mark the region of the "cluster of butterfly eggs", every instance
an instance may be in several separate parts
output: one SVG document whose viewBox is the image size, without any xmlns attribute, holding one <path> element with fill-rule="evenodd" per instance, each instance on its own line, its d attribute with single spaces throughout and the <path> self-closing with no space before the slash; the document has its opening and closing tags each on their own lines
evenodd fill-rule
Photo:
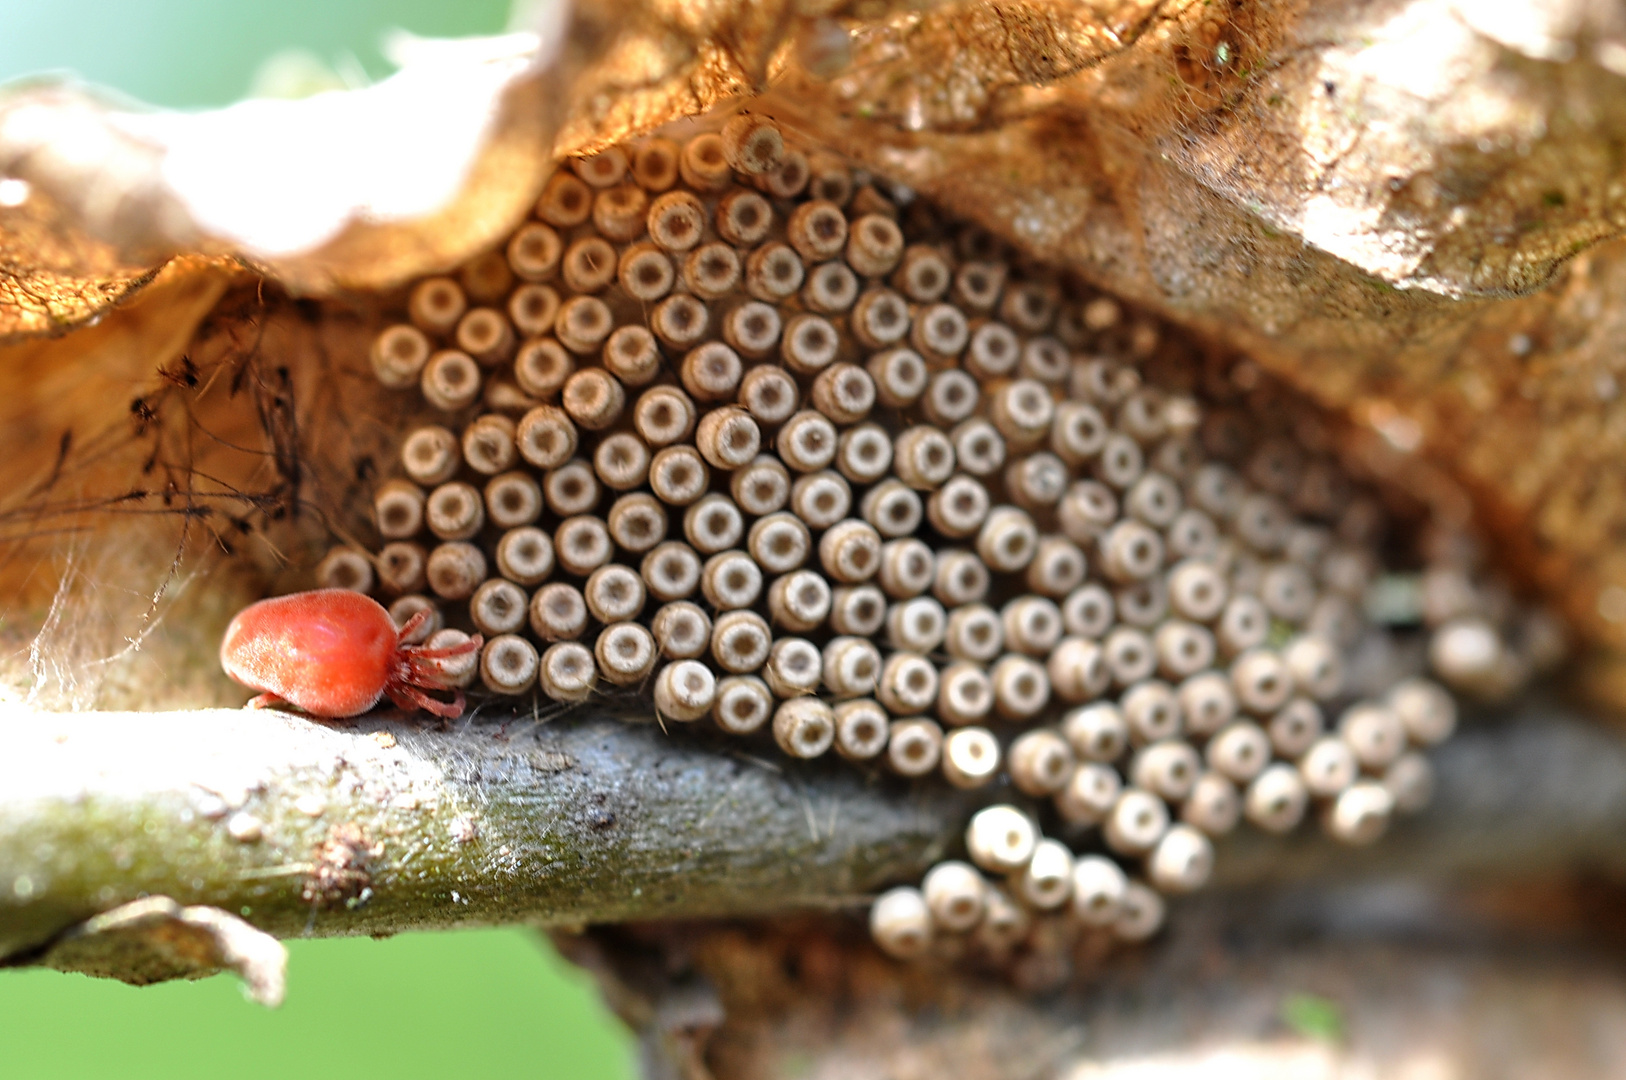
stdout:
<svg viewBox="0 0 1626 1080">
<path fill-rule="evenodd" d="M 448 421 L 413 429 L 400 448 L 403 473 L 374 495 L 381 551 L 334 548 L 318 570 L 324 584 L 386 592 L 397 623 L 428 610 L 421 638 L 438 648 L 469 640 L 445 618 L 460 611 L 487 640 L 478 655 L 439 662 L 448 684 L 580 702 L 602 686 L 651 687 L 659 715 L 747 735 L 767 727 L 787 755 L 879 759 L 905 777 L 938 772 L 962 788 L 1008 779 L 1071 828 L 1091 826 L 1144 883 L 1106 854 L 1075 855 L 1012 805 L 979 812 L 966 838 L 971 861 L 938 865 L 921 887 L 889 891 L 872 909 L 875 939 L 897 955 L 913 955 L 944 932 L 1017 933 L 1026 910 L 1071 910 L 1083 923 L 1142 938 L 1162 919 L 1156 891 L 1189 891 L 1207 878 L 1214 838 L 1246 818 L 1271 832 L 1291 829 L 1314 803 L 1332 835 L 1363 842 L 1428 797 L 1429 765 L 1416 751 L 1450 732 L 1452 700 L 1431 683 L 1406 682 L 1381 701 L 1354 703 L 1328 733 L 1320 705 L 1340 698 L 1343 652 L 1362 632 L 1360 599 L 1378 564 L 1374 552 L 1296 514 L 1294 491 L 1332 491 L 1326 467 L 1267 440 L 1239 472 L 1203 456 L 1196 400 L 1148 386 L 1123 358 L 1082 351 L 1108 333 L 1131 351 L 1156 348 L 1155 327 L 1125 328 L 1114 302 L 1066 303 L 1050 278 L 1020 279 L 973 231 L 906 237 L 897 207 L 836 157 L 790 149 L 774 126 L 748 114 L 681 144 L 658 137 L 575 162 L 557 173 L 506 248 L 411 289 L 405 321 L 375 339 L 371 365 L 385 387 L 418 390 Z M 1007 741 L 995 730 L 1049 720 Z"/>
</svg>

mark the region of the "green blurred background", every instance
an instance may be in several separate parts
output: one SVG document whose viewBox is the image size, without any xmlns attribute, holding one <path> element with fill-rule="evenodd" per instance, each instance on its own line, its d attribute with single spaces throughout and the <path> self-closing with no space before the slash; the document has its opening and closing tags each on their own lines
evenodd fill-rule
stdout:
<svg viewBox="0 0 1626 1080">
<path fill-rule="evenodd" d="M 231 977 L 142 988 L 43 971 L 0 971 L 0 1079 L 116 1077 L 122 1080 L 333 1076 L 547 1078 L 619 1080 L 632 1075 L 632 1053 L 625 1029 L 604 1010 L 591 986 L 527 931 L 488 931 L 290 943 L 289 999 L 274 1012 L 248 1003 Z M 0 81 L 43 72 L 69 72 L 153 104 L 187 108 L 224 104 L 246 94 L 267 59 L 297 49 L 352 83 L 389 72 L 378 43 L 391 27 L 431 37 L 499 32 L 508 23 L 508 0 L 279 0 L 278 4 L 225 0 L 0 0 Z"/>
</svg>

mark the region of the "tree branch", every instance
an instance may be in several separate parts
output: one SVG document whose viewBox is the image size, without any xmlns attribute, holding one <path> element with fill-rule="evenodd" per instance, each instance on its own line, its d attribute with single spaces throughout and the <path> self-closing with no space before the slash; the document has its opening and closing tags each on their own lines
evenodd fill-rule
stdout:
<svg viewBox="0 0 1626 1080">
<path fill-rule="evenodd" d="M 664 733 L 653 724 L 623 723 L 599 711 L 545 724 L 524 716 L 463 722 L 449 730 L 384 714 L 333 727 L 271 712 L 211 711 L 149 714 L 107 713 L 15 715 L 0 725 L 0 961 L 25 962 L 64 931 L 100 912 L 148 894 L 233 911 L 274 936 L 384 934 L 410 929 L 531 921 L 554 925 L 648 917 L 747 914 L 841 903 L 921 872 L 952 843 L 969 802 L 943 785 L 880 783 L 838 762 L 790 765 L 771 751 L 698 733 Z"/>
<path fill-rule="evenodd" d="M 352 934 L 521 922 L 552 925 L 756 914 L 851 904 L 889 883 L 917 878 L 930 863 L 955 849 L 969 809 L 1001 792 L 967 796 L 932 780 L 911 784 L 835 761 L 788 762 L 771 749 L 699 731 L 664 732 L 653 724 L 624 722 L 596 707 L 555 721 L 486 715 L 446 729 L 385 714 L 334 727 L 271 712 L 15 714 L 0 724 L 0 964 L 67 963 L 45 957 L 51 946 L 92 917 L 148 895 L 231 912 L 276 937 Z M 1336 874 L 1519 878 L 1576 867 L 1626 871 L 1626 745 L 1613 733 L 1548 704 L 1527 702 L 1508 715 L 1479 719 L 1439 751 L 1436 808 L 1371 848 L 1352 852 L 1307 829 L 1289 841 L 1246 834 L 1220 847 L 1218 886 L 1274 884 Z"/>
</svg>

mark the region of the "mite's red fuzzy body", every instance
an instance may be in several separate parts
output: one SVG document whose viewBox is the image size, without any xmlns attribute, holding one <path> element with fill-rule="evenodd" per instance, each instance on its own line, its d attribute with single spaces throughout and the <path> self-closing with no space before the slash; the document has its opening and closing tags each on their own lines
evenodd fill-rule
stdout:
<svg viewBox="0 0 1626 1080">
<path fill-rule="evenodd" d="M 398 630 L 384 607 L 364 595 L 343 589 L 323 589 L 262 600 L 238 612 L 228 627 L 221 648 L 221 663 L 226 673 L 238 682 L 265 693 L 251 705 L 283 700 L 319 718 L 344 718 L 364 713 L 387 695 L 402 709 L 423 708 L 440 716 L 455 717 L 463 711 L 463 696 L 459 690 L 448 704 L 429 697 L 422 690 L 449 690 L 431 661 L 474 651 L 480 647 L 478 635 L 467 644 L 445 649 L 430 649 L 403 643 L 420 623 L 422 615 Z"/>
</svg>

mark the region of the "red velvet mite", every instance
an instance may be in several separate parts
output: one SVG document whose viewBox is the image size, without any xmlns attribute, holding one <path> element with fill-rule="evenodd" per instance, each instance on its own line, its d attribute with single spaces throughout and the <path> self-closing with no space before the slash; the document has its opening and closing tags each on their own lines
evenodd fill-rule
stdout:
<svg viewBox="0 0 1626 1080">
<path fill-rule="evenodd" d="M 318 718 L 345 718 L 365 712 L 385 696 L 404 711 L 422 708 L 440 717 L 455 718 L 464 710 L 464 693 L 448 686 L 431 662 L 476 651 L 482 646 L 481 636 L 449 648 L 432 648 L 404 643 L 429 615 L 421 611 L 398 630 L 386 610 L 371 598 L 345 589 L 321 589 L 261 600 L 238 612 L 228 627 L 219 654 L 224 671 L 235 680 L 263 693 L 249 702 L 249 707 L 265 707 L 283 700 Z M 446 703 L 429 696 L 424 690 L 453 690 L 452 700 Z"/>
</svg>

